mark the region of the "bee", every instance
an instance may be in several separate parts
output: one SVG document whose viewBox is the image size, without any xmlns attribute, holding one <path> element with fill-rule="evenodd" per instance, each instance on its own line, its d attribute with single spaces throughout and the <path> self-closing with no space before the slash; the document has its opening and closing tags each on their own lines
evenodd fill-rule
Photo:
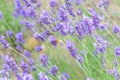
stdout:
<svg viewBox="0 0 120 80">
<path fill-rule="evenodd" d="M 25 46 L 24 44 L 25 49 L 29 50 L 33 49 L 37 46 L 43 44 L 37 40 L 33 37 L 28 37 L 26 40 Z"/>
<path fill-rule="evenodd" d="M 56 41 L 57 45 L 61 45 L 62 46 L 63 45 L 63 41 L 59 39 L 56 39 Z"/>
</svg>

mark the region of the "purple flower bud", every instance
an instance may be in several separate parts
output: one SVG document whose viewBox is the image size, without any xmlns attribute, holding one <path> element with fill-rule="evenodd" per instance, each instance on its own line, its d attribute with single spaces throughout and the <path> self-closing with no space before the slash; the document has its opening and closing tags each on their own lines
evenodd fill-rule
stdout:
<svg viewBox="0 0 120 80">
<path fill-rule="evenodd" d="M 33 27 L 33 24 L 30 22 L 26 20 L 22 20 L 21 23 L 21 24 L 25 26 L 25 28 L 30 29 Z"/>
<path fill-rule="evenodd" d="M 12 37 L 13 35 L 12 31 L 8 30 L 7 32 L 6 30 L 6 34 L 8 37 Z"/>
<path fill-rule="evenodd" d="M 47 76 L 40 72 L 39 74 L 38 72 L 39 80 L 49 80 L 49 78 Z"/>
<path fill-rule="evenodd" d="M 84 59 L 84 57 L 79 55 L 77 56 L 77 60 L 79 63 L 83 63 Z"/>
<path fill-rule="evenodd" d="M 50 36 L 49 36 L 48 40 L 53 46 L 57 46 L 56 38 L 52 35 Z"/>
<path fill-rule="evenodd" d="M 118 26 L 114 26 L 113 31 L 115 33 L 119 33 L 120 31 L 120 27 Z"/>
<path fill-rule="evenodd" d="M 57 6 L 57 4 L 56 0 L 50 0 L 50 6 L 53 7 Z"/>
<path fill-rule="evenodd" d="M 47 67 L 49 60 L 50 59 L 48 55 L 44 54 L 45 55 L 41 55 L 39 59 L 40 59 L 40 61 L 44 67 Z"/>
<path fill-rule="evenodd" d="M 77 11 L 77 15 L 79 16 L 82 15 L 82 10 L 79 8 Z"/>
<path fill-rule="evenodd" d="M 22 60 L 20 64 L 20 66 L 22 69 L 24 74 L 28 74 L 32 71 L 30 71 L 30 66 Z"/>
<path fill-rule="evenodd" d="M 73 8 L 71 2 L 73 1 L 69 0 L 65 0 L 65 5 L 67 10 L 72 17 L 75 17 L 75 15 L 73 11 Z"/>
<path fill-rule="evenodd" d="M 60 76 L 60 80 L 69 80 L 70 77 L 68 73 L 64 72 L 63 71 L 61 78 Z"/>
<path fill-rule="evenodd" d="M 36 40 L 37 39 L 39 38 L 39 34 L 35 33 L 34 32 L 33 36 Z"/>
<path fill-rule="evenodd" d="M 43 42 L 46 41 L 46 37 L 47 37 L 44 33 L 40 33 L 38 39 L 39 39 Z"/>
<path fill-rule="evenodd" d="M 55 65 L 51 67 L 50 72 L 51 75 L 56 76 L 58 71 L 58 67 Z"/>
<path fill-rule="evenodd" d="M 27 50 L 24 50 L 23 54 L 27 57 L 31 58 L 29 57 L 31 57 L 31 52 Z"/>
<path fill-rule="evenodd" d="M 16 41 L 20 43 L 24 44 L 25 42 L 23 35 L 23 34 L 24 33 L 20 32 L 18 33 L 17 33 L 15 37 L 16 37 Z"/>
<path fill-rule="evenodd" d="M 24 74 L 23 76 L 23 80 L 34 80 L 31 74 Z"/>
<path fill-rule="evenodd" d="M 80 5 L 81 4 L 83 0 L 75 0 L 75 3 L 76 5 Z"/>
<path fill-rule="evenodd" d="M 17 44 L 16 49 L 17 51 L 21 51 L 22 50 L 22 46 L 18 45 Z"/>
<path fill-rule="evenodd" d="M 17 80 L 23 80 L 23 77 L 22 76 L 17 74 L 16 76 Z"/>
<path fill-rule="evenodd" d="M 26 7 L 30 7 L 31 5 L 27 0 L 23 0 L 25 4 Z"/>
<path fill-rule="evenodd" d="M 118 58 L 120 55 L 120 47 L 117 47 L 115 50 L 115 54 Z"/>
<path fill-rule="evenodd" d="M 16 34 L 16 39 L 21 39 L 19 40 L 23 39 L 23 34 L 24 33 L 20 32 Z"/>
<path fill-rule="evenodd" d="M 35 66 L 35 61 L 33 59 L 29 59 L 28 63 L 32 71 L 34 71 L 38 68 Z"/>
<path fill-rule="evenodd" d="M 12 57 L 8 56 L 4 56 L 4 59 L 6 63 L 10 70 L 14 72 L 16 74 L 19 72 L 18 67 L 16 63 Z"/>
<path fill-rule="evenodd" d="M 63 22 L 67 22 L 68 20 L 68 15 L 64 7 L 62 6 L 60 6 L 58 12 L 59 19 Z"/>
<path fill-rule="evenodd" d="M 10 45 L 7 41 L 3 35 L 0 35 L 0 44 L 1 44 L 6 48 L 10 47 Z"/>
<path fill-rule="evenodd" d="M 48 12 L 46 11 L 42 11 L 42 13 L 40 15 L 40 22 L 42 22 L 44 24 L 49 25 L 51 23 L 51 19 Z"/>
<path fill-rule="evenodd" d="M 41 46 L 36 46 L 35 49 L 35 51 L 39 52 L 40 50 L 41 52 L 42 48 Z"/>
<path fill-rule="evenodd" d="M 99 6 L 100 7 L 104 7 L 105 11 L 110 4 L 110 0 L 100 0 L 99 3 L 98 7 Z"/>
<path fill-rule="evenodd" d="M 0 12 L 0 19 L 4 18 L 3 17 L 2 12 Z"/>
<path fill-rule="evenodd" d="M 76 58 L 78 54 L 78 52 L 74 45 L 74 43 L 68 40 L 66 42 L 66 46 L 70 53 L 73 58 Z"/>
</svg>

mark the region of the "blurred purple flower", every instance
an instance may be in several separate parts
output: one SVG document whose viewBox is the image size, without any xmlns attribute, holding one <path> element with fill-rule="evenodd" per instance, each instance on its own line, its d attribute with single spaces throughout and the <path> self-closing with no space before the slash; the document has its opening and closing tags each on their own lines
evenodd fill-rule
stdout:
<svg viewBox="0 0 120 80">
<path fill-rule="evenodd" d="M 115 50 L 115 54 L 118 58 L 120 55 L 120 47 L 117 47 Z"/>
<path fill-rule="evenodd" d="M 15 72 L 13 73 L 15 74 L 19 73 L 19 70 L 17 65 L 13 58 L 14 57 L 6 56 L 8 55 L 4 56 L 4 60 L 11 71 Z"/>
<path fill-rule="evenodd" d="M 9 48 L 10 46 L 10 45 L 7 41 L 3 35 L 0 35 L 0 44 L 2 44 L 5 48 Z"/>
<path fill-rule="evenodd" d="M 36 46 L 35 49 L 35 51 L 39 52 L 40 50 L 41 52 L 42 48 L 41 46 Z"/>
<path fill-rule="evenodd" d="M 21 51 L 22 50 L 22 46 L 18 45 L 17 44 L 16 49 L 17 51 Z"/>
<path fill-rule="evenodd" d="M 48 41 L 54 46 L 57 46 L 56 38 L 52 35 L 48 37 Z"/>
<path fill-rule="evenodd" d="M 50 0 L 50 6 L 53 7 L 57 6 L 58 2 L 57 4 L 56 0 Z"/>
<path fill-rule="evenodd" d="M 16 41 L 20 43 L 24 44 L 25 42 L 23 35 L 23 32 L 18 32 L 15 37 L 16 37 Z"/>
<path fill-rule="evenodd" d="M 113 29 L 114 34 L 115 33 L 119 33 L 120 31 L 120 27 L 118 26 L 114 26 Z"/>
<path fill-rule="evenodd" d="M 82 10 L 79 8 L 77 11 L 77 15 L 79 16 L 82 15 Z"/>
<path fill-rule="evenodd" d="M 75 15 L 73 11 L 72 2 L 72 0 L 65 0 L 65 5 L 68 12 L 72 17 L 75 17 Z"/>
<path fill-rule="evenodd" d="M 7 32 L 6 30 L 6 34 L 8 37 L 12 37 L 13 35 L 12 31 L 8 30 Z"/>
<path fill-rule="evenodd" d="M 65 72 L 64 71 L 60 77 L 60 80 L 69 80 L 70 77 L 68 73 Z"/>
<path fill-rule="evenodd" d="M 49 25 L 51 23 L 51 19 L 48 12 L 46 11 L 42 11 L 42 13 L 40 15 L 40 22 L 44 24 Z"/>
<path fill-rule="evenodd" d="M 69 21 L 68 20 L 68 15 L 64 7 L 63 6 L 59 6 L 58 12 L 58 16 L 60 20 L 60 21 L 65 22 Z"/>
<path fill-rule="evenodd" d="M 47 76 L 40 72 L 39 74 L 38 72 L 39 80 L 49 80 L 49 78 Z"/>
<path fill-rule="evenodd" d="M 27 57 L 30 58 L 31 56 L 31 52 L 27 50 L 24 50 L 23 54 Z"/>
<path fill-rule="evenodd" d="M 32 71 L 34 71 L 38 68 L 35 66 L 35 61 L 33 59 L 29 59 L 28 62 L 29 65 Z"/>
<path fill-rule="evenodd" d="M 33 27 L 33 24 L 30 22 L 26 20 L 22 20 L 21 23 L 21 24 L 25 26 L 25 28 L 30 29 Z"/>
<path fill-rule="evenodd" d="M 78 52 L 74 45 L 74 43 L 69 40 L 66 41 L 66 46 L 70 53 L 72 57 L 76 58 L 78 54 Z"/>
<path fill-rule="evenodd" d="M 58 71 L 58 67 L 55 65 L 53 65 L 50 69 L 50 74 L 54 76 L 56 76 Z"/>
<path fill-rule="evenodd" d="M 47 67 L 49 60 L 50 59 L 48 55 L 44 54 L 45 55 L 40 55 L 40 59 L 39 57 L 40 61 L 44 67 Z"/>
<path fill-rule="evenodd" d="M 2 12 L 0 12 L 0 19 L 4 18 L 3 17 Z"/>
<path fill-rule="evenodd" d="M 30 66 L 22 60 L 21 59 L 20 67 L 22 68 L 23 74 L 28 74 L 32 71 L 30 71 Z"/>
<path fill-rule="evenodd" d="M 24 74 L 23 76 L 23 80 L 34 80 L 31 74 Z"/>
</svg>

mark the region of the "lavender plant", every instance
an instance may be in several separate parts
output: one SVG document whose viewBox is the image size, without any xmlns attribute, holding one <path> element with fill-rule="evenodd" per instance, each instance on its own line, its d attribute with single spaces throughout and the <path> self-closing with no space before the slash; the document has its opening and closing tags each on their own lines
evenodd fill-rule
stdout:
<svg viewBox="0 0 120 80">
<path fill-rule="evenodd" d="M 87 0 L 50 0 L 46 1 L 42 0 L 14 0 L 14 9 L 13 16 L 15 20 L 18 20 L 19 24 L 16 23 L 16 27 L 20 25 L 20 30 L 16 32 L 14 30 L 15 27 L 12 29 L 11 27 L 5 31 L 7 33 L 2 33 L 3 31 L 0 32 L 0 56 L 1 60 L 0 67 L 0 80 L 120 80 L 119 63 L 120 52 L 119 35 L 120 31 L 119 24 L 116 24 L 117 20 L 111 21 L 108 15 L 112 13 L 110 9 L 111 5 L 117 1 L 110 0 L 101 0 L 97 1 L 95 0 L 91 1 Z M 0 11 L 0 23 L 5 26 L 5 25 L 2 21 L 6 20 L 4 14 L 4 12 Z M 11 39 L 14 42 L 10 42 Z M 44 9 L 49 8 L 50 9 Z"/>
</svg>

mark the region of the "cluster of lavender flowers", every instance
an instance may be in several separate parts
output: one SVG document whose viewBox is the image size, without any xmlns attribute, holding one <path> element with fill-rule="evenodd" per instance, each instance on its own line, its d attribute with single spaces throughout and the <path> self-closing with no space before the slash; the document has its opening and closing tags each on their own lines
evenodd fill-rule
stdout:
<svg viewBox="0 0 120 80">
<path fill-rule="evenodd" d="M 104 20 L 96 10 L 97 6 L 96 4 L 95 8 L 92 8 L 88 9 L 88 11 L 89 15 L 85 15 L 84 12 L 80 6 L 80 5 L 84 4 L 85 0 L 64 0 L 63 5 L 62 5 L 56 0 L 49 0 L 50 10 L 44 10 L 40 12 L 39 9 L 42 9 L 42 5 L 44 5 L 45 4 L 41 4 L 40 0 L 15 0 L 15 7 L 14 16 L 17 20 L 17 18 L 22 18 L 20 22 L 21 26 L 24 30 L 19 32 L 15 34 L 11 31 L 10 30 L 6 31 L 6 35 L 0 35 L 0 43 L 2 47 L 6 48 L 7 53 L 10 53 L 9 55 L 0 54 L 3 61 L 4 66 L 0 74 L 3 76 L 0 76 L 0 80 L 8 80 L 12 75 L 13 77 L 12 72 L 17 80 L 34 80 L 34 76 L 32 74 L 34 72 L 38 72 L 37 75 L 39 77 L 38 80 L 58 80 L 56 79 L 63 80 L 69 80 L 70 78 L 69 73 L 64 72 L 60 72 L 58 67 L 56 64 L 52 64 L 48 55 L 48 54 L 43 53 L 45 54 L 40 55 L 38 63 L 34 58 L 32 53 L 34 52 L 38 53 L 42 51 L 43 49 L 42 45 L 37 45 L 34 49 L 33 51 L 28 50 L 24 48 L 24 44 L 27 42 L 25 37 L 24 35 L 25 31 L 27 31 L 31 33 L 33 38 L 42 43 L 43 44 L 47 42 L 51 44 L 53 48 L 59 47 L 59 42 L 63 44 L 62 46 L 67 50 L 75 61 L 79 62 L 78 66 L 82 67 L 88 55 L 83 52 L 81 55 L 78 45 L 84 47 L 82 48 L 86 50 L 86 52 L 91 53 L 86 47 L 84 43 L 84 40 L 88 37 L 89 37 L 96 41 L 93 44 L 94 48 L 92 53 L 91 55 L 95 57 L 97 60 L 97 56 L 101 54 L 98 53 L 105 53 L 103 54 L 102 54 L 102 58 L 101 64 L 105 66 L 101 67 L 107 72 L 114 75 L 115 78 L 119 80 L 120 78 L 120 74 L 117 69 L 118 62 L 117 58 L 118 59 L 120 55 L 120 47 L 114 47 L 112 43 L 111 45 L 108 39 L 107 41 L 107 36 L 104 37 L 99 35 L 97 32 L 102 31 L 107 33 L 108 32 L 109 25 L 107 25 L 107 21 L 105 24 L 105 22 L 103 23 Z M 106 51 L 107 53 L 107 48 L 112 45 L 111 49 L 114 49 L 115 57 L 114 65 L 110 70 L 107 66 L 107 59 L 105 56 Z M 106 10 L 109 5 L 110 5 L 110 1 L 108 0 L 100 0 L 100 2 L 98 5 L 100 8 L 103 6 Z M 112 34 L 118 35 L 120 33 L 120 29 L 119 26 L 115 26 L 114 25 Z M 16 43 L 15 46 L 11 46 L 9 42 L 8 43 L 7 38 L 11 39 L 15 38 L 14 39 Z M 16 53 L 23 58 L 20 58 L 20 62 L 16 60 L 15 56 L 17 56 L 11 53 L 15 53 Z M 4 18 L 2 15 L 2 12 L 0 12 L 0 20 Z M 86 78 L 86 80 L 95 80 L 92 78 Z M 90 77 L 89 73 L 88 72 L 86 76 Z M 60 38 L 61 42 L 57 39 Z M 76 42 L 76 38 L 77 40 L 79 42 Z M 104 58 L 106 59 L 104 61 L 103 58 Z M 80 79 L 75 79 L 78 80 Z"/>
</svg>

